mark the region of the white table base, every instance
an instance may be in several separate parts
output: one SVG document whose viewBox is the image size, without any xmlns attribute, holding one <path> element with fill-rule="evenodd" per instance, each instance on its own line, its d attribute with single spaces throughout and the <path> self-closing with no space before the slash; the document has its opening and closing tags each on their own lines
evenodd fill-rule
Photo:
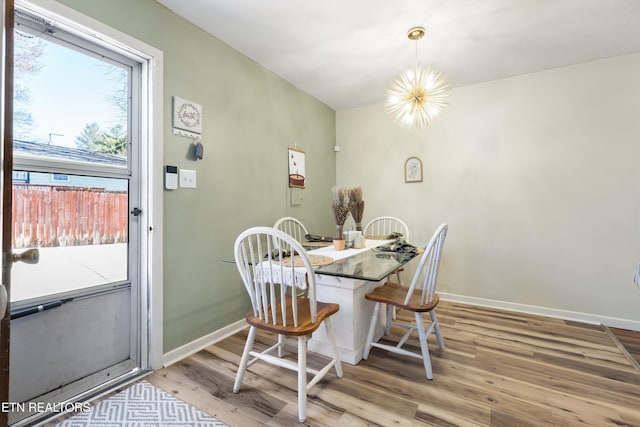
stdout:
<svg viewBox="0 0 640 427">
<path fill-rule="evenodd" d="M 317 300 L 321 302 L 339 303 L 340 309 L 331 319 L 340 356 L 343 362 L 354 365 L 362 359 L 366 338 L 375 303 L 365 300 L 365 294 L 382 285 L 386 279 L 376 282 L 333 276 L 316 274 L 316 284 Z M 321 326 L 308 342 L 308 350 L 328 356 L 332 356 L 331 348 L 323 326 Z M 384 324 L 386 317 L 382 310 L 379 322 L 374 338 L 377 342 L 382 336 L 384 331 Z"/>
</svg>

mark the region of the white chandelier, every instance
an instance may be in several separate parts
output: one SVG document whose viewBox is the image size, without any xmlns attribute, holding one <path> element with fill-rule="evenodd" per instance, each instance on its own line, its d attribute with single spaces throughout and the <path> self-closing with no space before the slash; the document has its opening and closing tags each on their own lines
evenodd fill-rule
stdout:
<svg viewBox="0 0 640 427">
<path fill-rule="evenodd" d="M 417 61 L 417 43 L 424 35 L 425 31 L 423 27 L 413 27 L 408 31 L 407 35 L 410 40 L 416 41 L 416 60 L 414 68 L 410 69 L 393 80 L 390 87 L 387 91 L 387 111 L 399 122 L 405 125 L 421 128 L 430 125 L 432 121 L 447 104 L 449 93 L 449 86 L 444 73 L 434 70 L 429 66 L 425 69 Z"/>
</svg>

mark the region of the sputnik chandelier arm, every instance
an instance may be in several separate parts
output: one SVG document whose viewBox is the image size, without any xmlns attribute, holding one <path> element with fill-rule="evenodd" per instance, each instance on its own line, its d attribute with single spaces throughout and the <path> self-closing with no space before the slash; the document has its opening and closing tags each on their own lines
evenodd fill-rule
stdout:
<svg viewBox="0 0 640 427">
<path fill-rule="evenodd" d="M 434 118 L 448 105 L 449 87 L 445 74 L 435 70 L 430 66 L 425 69 L 418 63 L 418 42 L 424 35 L 425 31 L 423 27 L 412 27 L 407 34 L 408 38 L 416 42 L 415 53 L 415 65 L 413 70 L 410 69 L 393 80 L 387 92 L 387 111 L 400 123 L 418 128 L 429 126 Z"/>
</svg>

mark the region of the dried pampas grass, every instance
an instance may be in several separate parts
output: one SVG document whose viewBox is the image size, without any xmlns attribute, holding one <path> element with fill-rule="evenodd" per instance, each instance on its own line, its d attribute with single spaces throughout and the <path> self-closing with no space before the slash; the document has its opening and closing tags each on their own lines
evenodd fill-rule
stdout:
<svg viewBox="0 0 640 427">
<path fill-rule="evenodd" d="M 333 198 L 332 196 L 331 208 L 333 212 L 335 221 L 337 227 L 336 234 L 336 238 L 342 239 L 342 229 L 350 212 L 349 203 L 349 189 L 344 187 L 333 187 L 332 192 Z"/>
<path fill-rule="evenodd" d="M 356 230 L 361 231 L 362 229 L 362 221 L 364 209 L 364 201 L 362 200 L 362 196 L 363 192 L 361 187 L 354 187 L 349 189 L 349 205 L 350 211 L 356 225 Z"/>
</svg>

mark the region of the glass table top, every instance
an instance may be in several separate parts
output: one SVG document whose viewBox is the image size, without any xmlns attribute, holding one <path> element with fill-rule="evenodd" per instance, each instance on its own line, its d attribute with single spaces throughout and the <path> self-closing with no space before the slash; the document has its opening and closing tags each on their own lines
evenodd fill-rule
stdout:
<svg viewBox="0 0 640 427">
<path fill-rule="evenodd" d="M 414 253 L 405 253 L 383 252 L 372 249 L 351 256 L 346 258 L 337 260 L 330 264 L 319 267 L 315 269 L 316 274 L 328 275 L 358 279 L 370 281 L 380 281 L 418 255 Z"/>
</svg>

